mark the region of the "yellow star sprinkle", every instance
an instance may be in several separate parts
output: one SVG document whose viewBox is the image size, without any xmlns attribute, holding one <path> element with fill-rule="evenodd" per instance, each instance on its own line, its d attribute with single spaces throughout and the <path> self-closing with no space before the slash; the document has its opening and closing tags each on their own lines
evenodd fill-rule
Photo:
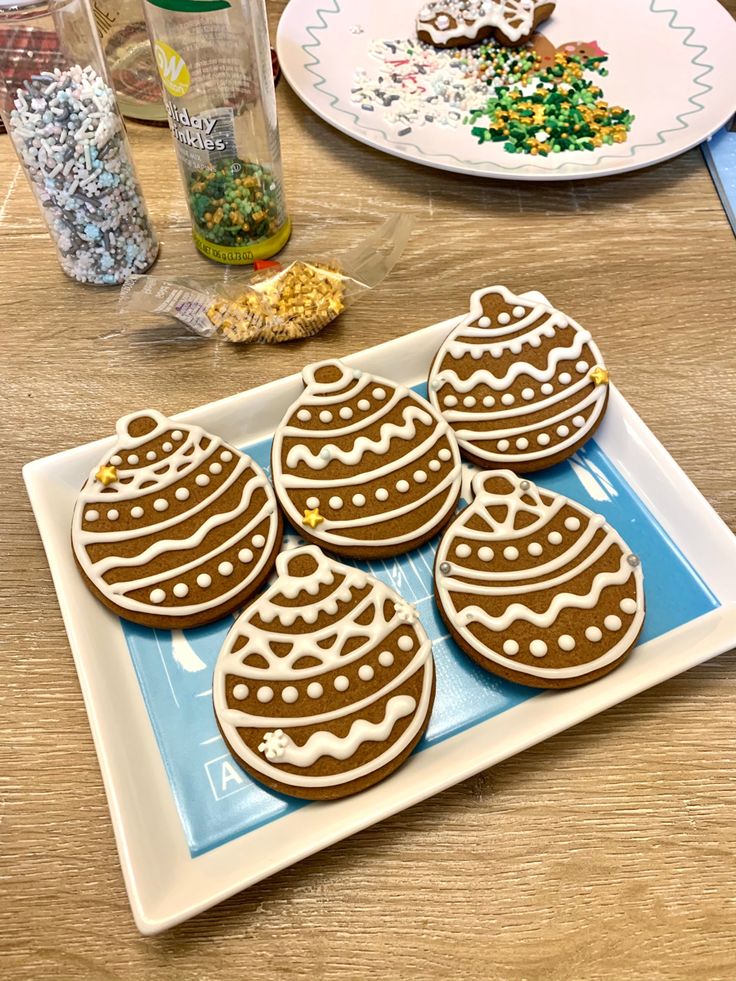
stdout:
<svg viewBox="0 0 736 981">
<path fill-rule="evenodd" d="M 118 480 L 118 476 L 116 467 L 109 465 L 104 465 L 99 468 L 95 475 L 95 479 L 106 486 Z"/>
<path fill-rule="evenodd" d="M 596 386 L 603 384 L 607 384 L 609 380 L 609 373 L 607 369 L 600 365 L 596 365 L 589 373 L 589 377 L 593 380 Z"/>
<path fill-rule="evenodd" d="M 311 509 L 305 509 L 302 521 L 303 524 L 308 525 L 313 529 L 320 523 L 324 521 L 324 517 L 320 515 L 318 507 Z"/>
</svg>

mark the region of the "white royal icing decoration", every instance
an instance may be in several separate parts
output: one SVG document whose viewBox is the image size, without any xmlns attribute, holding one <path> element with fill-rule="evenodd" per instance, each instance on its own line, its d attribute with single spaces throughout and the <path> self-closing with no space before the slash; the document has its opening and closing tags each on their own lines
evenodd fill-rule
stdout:
<svg viewBox="0 0 736 981">
<path fill-rule="evenodd" d="M 302 527 L 304 506 L 317 499 L 328 502 L 332 513 L 343 509 L 343 502 L 352 502 L 361 512 L 346 507 L 342 514 L 326 513 L 310 535 L 336 548 L 363 546 L 373 553 L 402 550 L 442 526 L 452 512 L 459 497 L 462 476 L 459 452 L 450 427 L 425 400 L 406 387 L 364 372 L 358 376 L 341 361 L 325 361 L 304 368 L 305 390 L 276 429 L 272 454 L 274 483 L 285 514 L 296 528 Z M 306 429 L 299 424 L 299 412 L 306 407 L 313 414 L 331 413 L 331 423 L 317 429 Z M 348 420 L 340 415 L 347 402 L 368 413 Z M 435 477 L 430 480 L 424 467 L 416 466 L 424 462 Z M 435 469 L 429 461 L 430 455 L 438 461 Z M 333 381 L 316 380 L 333 375 Z M 382 525 L 387 528 L 384 538 L 380 533 Z M 365 392 L 371 399 L 356 398 Z M 388 505 L 379 509 L 374 502 Z M 412 520 L 415 513 L 422 519 Z"/>
<path fill-rule="evenodd" d="M 413 742 L 425 724 L 434 683 L 430 641 L 415 615 L 406 619 L 407 605 L 388 586 L 359 570 L 329 559 L 314 545 L 280 553 L 277 562 L 278 579 L 246 608 L 229 632 L 214 669 L 213 698 L 218 721 L 230 747 L 250 770 L 286 786 L 318 789 L 358 780 L 385 766 Z M 388 741 L 398 721 L 410 717 L 398 738 L 384 751 L 358 766 L 348 762 L 367 743 Z M 256 691 L 261 710 L 229 705 L 227 693 L 234 681 Z M 323 755 L 348 764 L 329 776 L 307 772 Z M 292 690 L 306 691 L 307 699 L 297 698 L 301 715 L 284 715 L 283 703 L 293 704 Z M 292 563 L 310 557 L 317 568 L 302 576 L 294 575 Z M 242 736 L 249 728 L 264 733 L 256 753 Z M 385 705 L 379 718 L 369 722 L 359 714 L 379 702 Z M 421 678 L 418 698 L 402 690 L 416 677 Z M 326 706 L 320 702 L 328 677 L 333 694 Z M 386 644 L 405 652 L 398 663 Z M 378 675 L 372 665 L 376 650 L 382 671 Z M 300 773 L 283 769 L 283 763 L 304 770 Z M 286 654 L 275 654 L 274 646 L 290 648 Z M 330 731 L 334 720 L 343 736 Z M 306 726 L 312 730 L 308 737 L 299 734 Z M 274 698 L 274 690 L 282 691 L 281 698 Z M 337 616 L 338 605 L 347 612 Z M 360 680 L 349 683 L 348 674 Z M 343 720 L 351 720 L 347 730 Z"/>
<path fill-rule="evenodd" d="M 574 381 L 568 371 L 557 372 L 561 363 L 571 360 L 582 366 L 581 353 L 586 352 L 585 362 L 603 366 L 603 359 L 589 332 L 537 295 L 517 296 L 501 285 L 478 290 L 471 295 L 470 311 L 443 342 L 429 374 L 429 400 L 453 427 L 461 448 L 490 464 L 520 465 L 560 454 L 568 455 L 586 440 L 599 421 L 606 404 L 607 384 L 596 385 L 586 371 Z M 523 305 L 524 315 L 508 324 L 482 327 L 482 301 L 489 294 L 499 295 L 507 304 Z M 477 404 L 484 388 L 491 388 L 503 407 L 488 406 L 471 410 L 448 405 L 447 397 L 474 396 Z M 518 403 L 510 389 L 522 376 L 540 384 L 538 397 L 533 386 L 523 387 Z M 544 343 L 546 358 L 542 365 L 531 354 Z M 499 357 L 506 357 L 504 369 L 496 365 Z"/>
<path fill-rule="evenodd" d="M 443 617 L 453 625 L 466 645 L 488 660 L 536 679 L 577 678 L 617 661 L 631 647 L 641 627 L 644 615 L 642 563 L 630 564 L 631 552 L 616 531 L 605 523 L 605 519 L 563 496 L 540 490 L 532 482 L 506 470 L 479 472 L 472 481 L 473 503 L 449 526 L 438 547 L 436 561 L 440 568 L 447 564 L 450 574 L 436 577 L 437 598 Z M 576 642 L 569 634 L 553 632 L 558 617 L 567 611 L 582 611 L 580 627 L 588 641 L 597 644 L 604 638 L 601 629 L 584 621 L 584 611 L 594 611 L 604 591 L 624 587 L 635 590 L 638 600 L 627 597 L 620 601 L 620 609 L 633 618 L 624 629 L 621 618 L 610 613 L 605 619 L 607 639 L 600 654 L 583 663 L 555 668 L 544 666 L 548 649 L 573 650 Z M 513 568 L 463 565 L 457 551 L 457 541 L 469 539 L 507 555 L 507 550 L 539 560 L 521 559 Z M 518 654 L 517 642 L 503 637 L 518 621 L 541 631 L 529 644 L 529 652 L 538 663 L 507 659 Z M 474 629 L 480 626 L 499 635 L 498 648 L 480 640 Z M 562 511 L 566 534 L 545 531 Z M 537 538 L 544 537 L 562 546 L 545 556 Z M 546 606 L 535 599 L 539 593 L 547 593 Z M 479 597 L 477 604 L 467 601 L 468 595 Z M 598 564 L 607 571 L 594 572 Z"/>
<path fill-rule="evenodd" d="M 89 475 L 75 506 L 72 530 L 74 552 L 84 572 L 97 589 L 121 609 L 132 614 L 186 617 L 217 609 L 231 599 L 246 592 L 249 583 L 257 579 L 276 550 L 279 524 L 274 492 L 263 471 L 246 455 L 226 447 L 222 440 L 193 425 L 170 432 L 171 420 L 152 409 L 119 419 L 114 454 L 121 457 L 117 480 L 103 488 L 94 478 L 97 467 Z M 180 602 L 184 595 L 175 588 L 186 575 L 202 589 L 211 587 L 211 575 L 196 570 L 213 562 L 216 566 L 221 553 L 238 548 L 257 526 L 268 527 L 268 538 L 256 563 L 203 596 L 198 591 L 187 605 Z M 217 488 L 199 497 L 197 504 L 191 504 L 188 490 L 197 471 L 211 465 L 213 459 L 226 451 L 235 462 Z M 118 512 L 128 505 L 136 526 L 101 532 L 83 529 L 91 506 L 111 506 Z M 147 446 L 169 434 L 172 446 L 168 456 L 158 453 L 155 461 L 130 469 L 121 461 L 147 456 Z M 149 431 L 140 436 L 130 436 L 130 427 L 140 418 L 151 422 Z M 178 527 L 202 514 L 201 523 L 185 537 L 177 535 Z M 219 500 L 236 489 L 236 497 L 227 510 L 219 510 Z M 157 562 L 159 556 L 177 557 L 181 554 L 181 561 L 169 561 L 163 571 Z M 210 546 L 206 540 L 218 540 L 217 529 L 227 528 L 227 539 Z M 89 554 L 103 544 L 108 554 L 93 561 Z M 265 500 L 258 508 L 251 506 L 257 490 Z M 171 508 L 169 501 L 180 502 Z"/>
</svg>

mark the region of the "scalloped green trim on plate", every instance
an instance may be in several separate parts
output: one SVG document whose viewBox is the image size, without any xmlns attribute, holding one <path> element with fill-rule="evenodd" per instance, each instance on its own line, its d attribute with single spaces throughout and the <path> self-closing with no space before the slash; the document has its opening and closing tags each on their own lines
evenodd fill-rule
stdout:
<svg viewBox="0 0 736 981">
<path fill-rule="evenodd" d="M 691 65 L 703 70 L 693 78 L 693 84 L 701 87 L 687 101 L 694 107 L 676 115 L 676 120 L 680 125 L 660 130 L 653 142 L 639 143 L 628 147 L 628 152 L 617 154 L 601 154 L 589 163 L 584 158 L 562 161 L 555 167 L 540 167 L 527 159 L 515 166 L 497 161 L 463 159 L 452 154 L 428 154 L 414 142 L 394 140 L 386 130 L 376 126 L 369 126 L 362 122 L 358 114 L 339 105 L 340 97 L 328 91 L 326 78 L 314 69 L 322 64 L 315 51 L 322 45 L 315 32 L 328 29 L 326 17 L 341 13 L 340 0 L 331 0 L 333 9 L 318 7 L 315 13 L 320 23 L 306 27 L 306 32 L 313 40 L 301 46 L 304 53 L 311 61 L 305 61 L 303 68 L 317 79 L 313 88 L 330 99 L 330 107 L 351 119 L 356 127 L 365 132 L 378 134 L 386 144 L 399 150 L 414 150 L 423 160 L 447 160 L 466 168 L 501 170 L 512 172 L 523 170 L 527 173 L 534 170 L 541 176 L 562 171 L 566 168 L 577 168 L 584 167 L 592 170 L 607 160 L 622 161 L 633 158 L 638 150 L 664 145 L 666 135 L 688 128 L 690 124 L 687 118 L 704 110 L 706 106 L 698 100 L 713 90 L 713 86 L 701 80 L 713 71 L 715 66 L 700 60 L 708 51 L 707 46 L 691 42 L 696 28 L 675 23 L 678 12 L 672 8 L 660 8 L 656 6 L 657 0 L 650 0 L 649 11 L 655 14 L 671 14 L 668 26 L 671 30 L 687 32 L 682 46 L 697 50 L 691 59 Z"/>
</svg>

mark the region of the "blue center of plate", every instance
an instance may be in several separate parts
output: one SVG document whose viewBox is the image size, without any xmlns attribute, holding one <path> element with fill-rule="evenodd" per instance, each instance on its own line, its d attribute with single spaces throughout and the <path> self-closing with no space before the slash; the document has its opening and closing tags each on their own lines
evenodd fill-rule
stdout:
<svg viewBox="0 0 736 981">
<path fill-rule="evenodd" d="M 208 626 L 184 631 L 154 630 L 125 621 L 121 622 L 192 856 L 198 855 L 308 804 L 267 791 L 245 774 L 230 755 L 216 727 L 211 694 L 212 673 L 222 642 L 234 619 L 230 616 Z M 717 600 L 593 439 L 572 458 L 531 478 L 542 487 L 559 492 L 604 515 L 641 559 L 644 570 L 647 613 L 639 643 L 645 643 L 719 607 Z M 436 540 L 396 559 L 352 563 L 370 572 L 414 605 L 432 642 L 437 675 L 437 696 L 427 732 L 416 753 L 536 696 L 539 691 L 501 680 L 479 668 L 457 648 L 437 613 L 433 598 L 433 565 Z M 270 474 L 270 439 L 242 448 Z M 299 540 L 295 532 L 287 526 L 286 542 Z M 425 384 L 414 389 L 426 396 Z"/>
</svg>

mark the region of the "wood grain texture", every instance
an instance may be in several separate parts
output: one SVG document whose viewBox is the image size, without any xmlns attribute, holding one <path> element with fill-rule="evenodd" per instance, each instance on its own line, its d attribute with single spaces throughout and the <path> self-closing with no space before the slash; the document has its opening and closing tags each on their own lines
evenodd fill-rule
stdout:
<svg viewBox="0 0 736 981">
<path fill-rule="evenodd" d="M 542 290 L 594 332 L 618 386 L 728 523 L 736 523 L 735 356 L 733 352 L 734 239 L 698 150 L 645 172 L 599 181 L 546 185 L 496 183 L 434 172 L 382 155 L 335 132 L 304 108 L 283 82 L 278 93 L 287 184 L 295 228 L 291 255 L 347 245 L 396 209 L 418 216 L 410 246 L 389 281 L 317 338 L 277 349 L 200 343 L 157 321 L 117 316 L 117 292 L 73 285 L 61 272 L 6 137 L 0 137 L 0 265 L 2 496 L 2 684 L 0 978 L 68 981 L 214 981 L 218 979 L 361 979 L 444 978 L 619 981 L 699 978 L 730 981 L 736 976 L 734 870 L 736 659 L 732 653 L 695 669 L 272 878 L 162 937 L 143 940 L 132 924 L 85 712 L 45 558 L 20 478 L 22 462 L 110 433 L 119 414 L 151 404 L 171 414 L 293 372 L 312 359 L 345 354 L 463 311 L 471 288 L 492 282 Z M 131 124 L 130 135 L 145 191 L 163 243 L 157 273 L 215 280 L 221 272 L 194 253 L 169 134 Z M 269 4 L 274 26 L 284 3 Z"/>
</svg>

